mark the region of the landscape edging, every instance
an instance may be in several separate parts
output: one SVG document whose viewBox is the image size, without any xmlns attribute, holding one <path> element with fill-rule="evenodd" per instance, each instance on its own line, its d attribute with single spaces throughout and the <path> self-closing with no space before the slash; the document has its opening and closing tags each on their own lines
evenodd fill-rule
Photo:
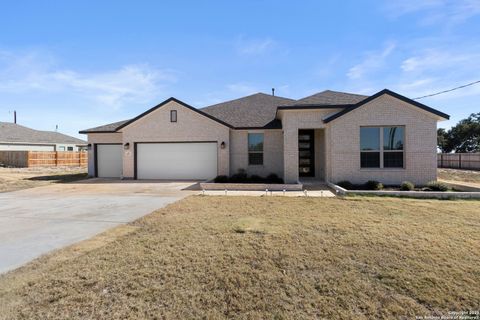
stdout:
<svg viewBox="0 0 480 320">
<path fill-rule="evenodd" d="M 453 198 L 472 199 L 480 199 L 480 192 L 452 192 L 444 191 L 446 192 L 434 191 L 396 191 L 374 190 L 348 190 L 330 182 L 326 182 L 328 186 L 336 191 L 340 195 L 365 195 L 388 196 L 404 197 L 417 198 L 426 198 L 449 199 Z"/>
<path fill-rule="evenodd" d="M 259 183 L 261 184 L 253 183 L 220 183 L 208 182 L 204 182 L 199 184 L 203 190 L 239 190 L 260 191 L 264 191 L 267 189 L 270 191 L 302 191 L 304 185 L 300 184 L 267 184 Z"/>
</svg>

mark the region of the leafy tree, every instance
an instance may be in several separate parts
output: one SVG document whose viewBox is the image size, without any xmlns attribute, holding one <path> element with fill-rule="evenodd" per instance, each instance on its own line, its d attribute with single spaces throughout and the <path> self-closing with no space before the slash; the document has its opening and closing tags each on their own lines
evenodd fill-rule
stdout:
<svg viewBox="0 0 480 320">
<path fill-rule="evenodd" d="M 460 121 L 448 131 L 444 129 L 438 129 L 437 133 L 438 147 L 444 152 L 451 152 L 453 151 L 457 153 L 480 152 L 480 112 L 471 114 L 469 117 Z"/>
<path fill-rule="evenodd" d="M 439 149 L 444 153 L 450 153 L 453 149 L 450 143 L 449 132 L 443 128 L 439 128 L 437 131 L 437 144 Z"/>
</svg>

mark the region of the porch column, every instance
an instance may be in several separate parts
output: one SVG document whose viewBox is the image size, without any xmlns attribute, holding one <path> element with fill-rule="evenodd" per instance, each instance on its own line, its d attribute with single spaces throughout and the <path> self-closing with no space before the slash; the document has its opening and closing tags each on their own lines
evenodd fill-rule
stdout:
<svg viewBox="0 0 480 320">
<path fill-rule="evenodd" d="M 296 128 L 289 129 L 285 128 L 283 133 L 284 137 L 284 179 L 285 183 L 297 183 L 299 180 L 299 168 L 298 161 L 299 157 L 298 152 L 298 129 Z"/>
</svg>

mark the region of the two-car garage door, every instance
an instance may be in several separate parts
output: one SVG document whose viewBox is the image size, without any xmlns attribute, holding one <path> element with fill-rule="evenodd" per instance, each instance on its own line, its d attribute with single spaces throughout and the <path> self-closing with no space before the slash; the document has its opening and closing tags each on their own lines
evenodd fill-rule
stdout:
<svg viewBox="0 0 480 320">
<path fill-rule="evenodd" d="M 136 175 L 137 179 L 177 179 L 186 180 L 190 179 L 199 180 L 203 180 L 213 178 L 217 175 L 217 142 L 189 142 L 185 143 L 136 143 Z"/>
</svg>

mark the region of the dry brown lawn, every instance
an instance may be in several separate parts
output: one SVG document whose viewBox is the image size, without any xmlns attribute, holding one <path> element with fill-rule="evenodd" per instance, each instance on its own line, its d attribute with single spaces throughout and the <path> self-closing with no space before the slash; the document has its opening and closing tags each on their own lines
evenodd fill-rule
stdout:
<svg viewBox="0 0 480 320">
<path fill-rule="evenodd" d="M 44 168 L 40 167 L 36 168 L 8 168 L 0 167 L 0 192 L 6 192 L 30 188 L 47 185 L 53 183 L 58 183 L 69 182 L 87 178 L 86 168 L 80 168 L 76 167 L 68 168 L 69 167 L 62 168 L 58 167 L 50 168 Z"/>
<path fill-rule="evenodd" d="M 185 319 L 197 318 L 214 319 L 230 318 L 249 319 L 384 319 L 397 318 L 414 319 L 414 315 L 427 315 L 466 310 L 478 310 L 480 299 L 480 201 L 451 201 L 361 197 L 353 198 L 214 197 L 191 196 L 130 224 L 110 231 L 86 242 L 55 252 L 0 278 L 0 318 L 13 319 Z"/>
<path fill-rule="evenodd" d="M 480 185 L 480 171 L 470 170 L 447 169 L 438 169 L 438 179 L 456 182 L 464 182 L 475 183 Z"/>
</svg>

